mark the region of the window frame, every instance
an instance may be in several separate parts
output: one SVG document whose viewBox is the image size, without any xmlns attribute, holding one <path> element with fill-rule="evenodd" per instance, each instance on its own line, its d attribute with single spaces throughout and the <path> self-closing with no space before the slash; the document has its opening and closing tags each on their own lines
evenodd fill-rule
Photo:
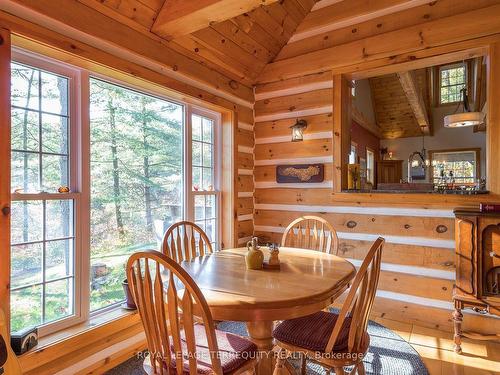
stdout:
<svg viewBox="0 0 500 375">
<path fill-rule="evenodd" d="M 371 184 L 375 185 L 375 171 L 376 163 L 375 156 L 375 152 L 372 148 L 366 147 L 366 152 L 367 170 L 367 174 L 366 178 L 367 182 L 371 183 Z M 372 156 L 373 165 L 370 169 L 369 160 L 370 160 L 368 156 L 370 153 Z M 370 175 L 369 171 L 371 171 L 371 180 L 369 175 Z"/>
<path fill-rule="evenodd" d="M 74 285 L 73 314 L 66 317 L 42 324 L 38 326 L 38 332 L 40 337 L 82 322 L 87 318 L 82 304 L 83 298 L 82 280 L 83 274 L 81 264 L 84 257 L 82 238 L 80 228 L 82 221 L 81 215 L 83 208 L 80 173 L 81 164 L 79 158 L 81 143 L 81 132 L 82 126 L 81 115 L 84 111 L 82 107 L 81 95 L 82 71 L 79 69 L 51 58 L 13 47 L 11 62 L 29 66 L 53 74 L 62 76 L 68 79 L 68 160 L 69 171 L 68 176 L 68 183 L 71 193 L 16 193 L 12 192 L 11 197 L 12 202 L 35 200 L 43 201 L 58 200 L 73 201 L 73 281 Z"/>
<path fill-rule="evenodd" d="M 222 236 L 221 219 L 222 210 L 221 177 L 222 172 L 221 168 L 222 164 L 221 161 L 222 150 L 221 146 L 222 142 L 221 133 L 221 114 L 201 107 L 190 104 L 185 104 L 185 116 L 184 143 L 184 183 L 185 187 L 184 202 L 184 219 L 195 223 L 195 200 L 196 196 L 214 195 L 216 207 L 215 209 L 216 215 L 216 239 L 211 239 L 220 249 Z M 214 175 L 213 176 L 214 182 L 213 191 L 193 191 L 192 180 L 192 115 L 196 115 L 210 119 L 214 122 L 214 135 L 213 143 L 214 151 L 212 163 Z"/>
<path fill-rule="evenodd" d="M 69 179 L 70 193 L 43 193 L 42 198 L 39 193 L 32 194 L 22 193 L 12 194 L 11 201 L 27 199 L 34 200 L 44 200 L 67 199 L 73 201 L 74 269 L 74 286 L 73 315 L 38 326 L 39 338 L 89 320 L 89 318 L 103 314 L 118 307 L 121 303 L 116 303 L 90 312 L 90 240 L 91 236 L 90 219 L 90 118 L 89 114 L 90 102 L 90 78 L 100 79 L 115 85 L 179 105 L 183 107 L 183 175 L 184 189 L 182 199 L 182 214 L 184 220 L 194 220 L 194 195 L 216 195 L 216 224 L 217 228 L 215 241 L 220 248 L 222 244 L 222 156 L 222 114 L 218 112 L 164 94 L 159 90 L 150 89 L 93 71 L 71 65 L 53 58 L 16 47 L 12 47 L 12 61 L 63 76 L 68 78 L 69 116 L 68 126 L 69 168 Z M 196 114 L 214 120 L 214 153 L 213 157 L 214 179 L 214 192 L 193 192 L 191 177 L 191 114 Z"/>
<path fill-rule="evenodd" d="M 441 71 L 448 69 L 456 68 L 461 66 L 465 67 L 465 81 L 464 85 L 468 92 L 470 93 L 471 84 L 472 80 L 471 74 L 471 64 L 469 60 L 464 62 L 460 61 L 461 62 L 457 62 L 436 66 L 434 70 L 434 76 L 435 82 L 434 86 L 435 90 L 435 104 L 437 107 L 457 105 L 457 104 L 461 103 L 462 99 L 458 100 L 458 101 L 442 103 L 441 92 Z"/>
</svg>

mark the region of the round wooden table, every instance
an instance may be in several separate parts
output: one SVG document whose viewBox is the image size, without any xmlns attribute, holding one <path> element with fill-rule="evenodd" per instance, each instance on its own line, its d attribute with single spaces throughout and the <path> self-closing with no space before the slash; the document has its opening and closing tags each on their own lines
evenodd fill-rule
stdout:
<svg viewBox="0 0 500 375">
<path fill-rule="evenodd" d="M 196 258 L 189 262 L 182 262 L 182 266 L 194 279 L 203 292 L 215 320 L 245 321 L 251 339 L 257 344 L 262 355 L 259 365 L 259 374 L 272 374 L 272 354 L 273 344 L 272 333 L 274 321 L 294 318 L 307 315 L 319 311 L 328 306 L 345 290 L 355 274 L 355 269 L 352 264 L 340 257 L 311 250 L 281 247 L 280 252 L 281 270 L 247 270 L 245 263 L 246 248 L 229 249 Z M 267 250 L 263 249 L 267 259 Z"/>
</svg>

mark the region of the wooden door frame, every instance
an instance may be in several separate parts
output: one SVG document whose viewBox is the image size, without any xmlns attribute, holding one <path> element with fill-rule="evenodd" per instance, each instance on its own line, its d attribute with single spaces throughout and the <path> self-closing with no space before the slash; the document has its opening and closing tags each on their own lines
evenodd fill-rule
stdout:
<svg viewBox="0 0 500 375">
<path fill-rule="evenodd" d="M 411 54 L 402 54 L 386 59 L 365 62 L 333 70 L 333 80 L 334 98 L 333 102 L 334 124 L 334 137 L 333 141 L 334 165 L 332 201 L 339 202 L 374 203 L 390 203 L 398 205 L 426 205 L 455 206 L 459 205 L 476 206 L 482 201 L 500 201 L 500 164 L 500 154 L 493 153 L 494 145 L 500 138 L 500 108 L 494 104 L 500 99 L 500 34 L 490 37 L 485 37 L 422 50 Z M 364 79 L 376 76 L 394 73 L 404 70 L 411 70 L 448 63 L 459 60 L 473 58 L 485 55 L 487 62 L 488 95 L 487 104 L 487 147 L 486 165 L 487 187 L 490 192 L 487 196 L 482 195 L 472 196 L 446 196 L 435 194 L 391 194 L 344 192 L 347 182 L 347 158 L 348 154 L 346 145 L 350 139 L 341 135 L 348 133 L 351 121 L 350 93 L 348 89 L 350 80 Z"/>
</svg>

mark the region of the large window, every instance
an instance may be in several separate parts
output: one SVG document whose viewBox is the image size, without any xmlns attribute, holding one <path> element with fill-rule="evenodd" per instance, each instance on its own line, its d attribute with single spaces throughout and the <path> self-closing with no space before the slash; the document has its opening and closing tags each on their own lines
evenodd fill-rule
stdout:
<svg viewBox="0 0 500 375">
<path fill-rule="evenodd" d="M 469 150 L 430 151 L 430 155 L 432 159 L 432 170 L 433 182 L 436 184 L 453 183 L 466 185 L 475 183 L 479 175 L 480 151 L 479 149 L 472 149 Z"/>
<path fill-rule="evenodd" d="M 70 168 L 72 157 L 70 143 L 73 120 L 76 115 L 71 109 L 71 90 L 74 85 L 73 72 L 48 64 L 42 64 L 43 68 L 34 67 L 23 63 L 14 62 L 11 67 L 12 71 L 11 89 L 12 115 L 11 143 L 12 147 L 12 177 L 11 268 L 11 325 L 13 332 L 29 326 L 42 325 L 75 315 L 75 207 L 79 195 L 65 191 L 73 191 L 74 170 Z"/>
<path fill-rule="evenodd" d="M 218 135 L 216 126 L 217 122 L 215 118 L 206 114 L 202 114 L 199 111 L 191 114 L 191 153 L 192 177 L 191 196 L 190 200 L 194 203 L 194 213 L 192 220 L 204 230 L 212 241 L 212 246 L 217 247 L 218 237 L 218 232 L 217 219 L 218 215 L 217 210 L 218 195 L 216 183 L 218 179 L 216 177 L 217 170 L 215 167 L 218 157 L 215 146 L 216 140 Z"/>
<path fill-rule="evenodd" d="M 182 202 L 183 196 L 183 106 L 97 79 L 91 79 L 90 83 L 91 199 L 91 238 L 90 309 L 95 310 L 123 300 L 122 281 L 126 278 L 124 265 L 132 252 L 147 249 L 157 249 L 165 230 L 173 223 L 183 218 Z"/>
<path fill-rule="evenodd" d="M 455 64 L 439 67 L 439 90 L 440 104 L 456 103 L 461 101 L 461 90 L 466 86 L 467 78 L 466 64 Z"/>
<path fill-rule="evenodd" d="M 92 312 L 119 305 L 124 299 L 122 283 L 125 278 L 125 264 L 131 253 L 146 249 L 159 249 L 163 234 L 170 225 L 182 219 L 194 221 L 204 229 L 216 248 L 219 241 L 219 155 L 219 114 L 187 104 L 175 102 L 148 92 L 142 92 L 99 77 L 89 77 L 88 72 L 16 51 L 12 65 L 12 171 L 11 322 L 12 332 L 38 325 L 41 335 L 87 319 Z"/>
</svg>

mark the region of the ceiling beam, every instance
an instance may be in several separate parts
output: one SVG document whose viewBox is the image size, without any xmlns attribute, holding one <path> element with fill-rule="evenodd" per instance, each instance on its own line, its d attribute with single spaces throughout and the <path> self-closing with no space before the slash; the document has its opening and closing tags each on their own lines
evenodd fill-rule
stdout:
<svg viewBox="0 0 500 375">
<path fill-rule="evenodd" d="M 326 32 L 368 21 L 372 19 L 384 16 L 429 3 L 429 0 L 344 0 L 328 6 L 314 7 L 312 12 L 307 15 L 302 23 L 298 27 L 296 32 L 290 40 L 290 43 Z"/>
<path fill-rule="evenodd" d="M 250 11 L 262 5 L 269 5 L 279 0 L 199 0 L 195 1 L 177 0 L 165 0 L 163 5 L 151 29 L 151 31 L 169 40 L 195 32 L 216 23 L 224 21 Z"/>
<path fill-rule="evenodd" d="M 415 118 L 420 128 L 425 135 L 429 135 L 431 132 L 429 118 L 423 97 L 419 89 L 415 79 L 414 74 L 410 71 L 405 71 L 403 72 L 398 72 L 397 75 L 412 110 Z"/>
</svg>

